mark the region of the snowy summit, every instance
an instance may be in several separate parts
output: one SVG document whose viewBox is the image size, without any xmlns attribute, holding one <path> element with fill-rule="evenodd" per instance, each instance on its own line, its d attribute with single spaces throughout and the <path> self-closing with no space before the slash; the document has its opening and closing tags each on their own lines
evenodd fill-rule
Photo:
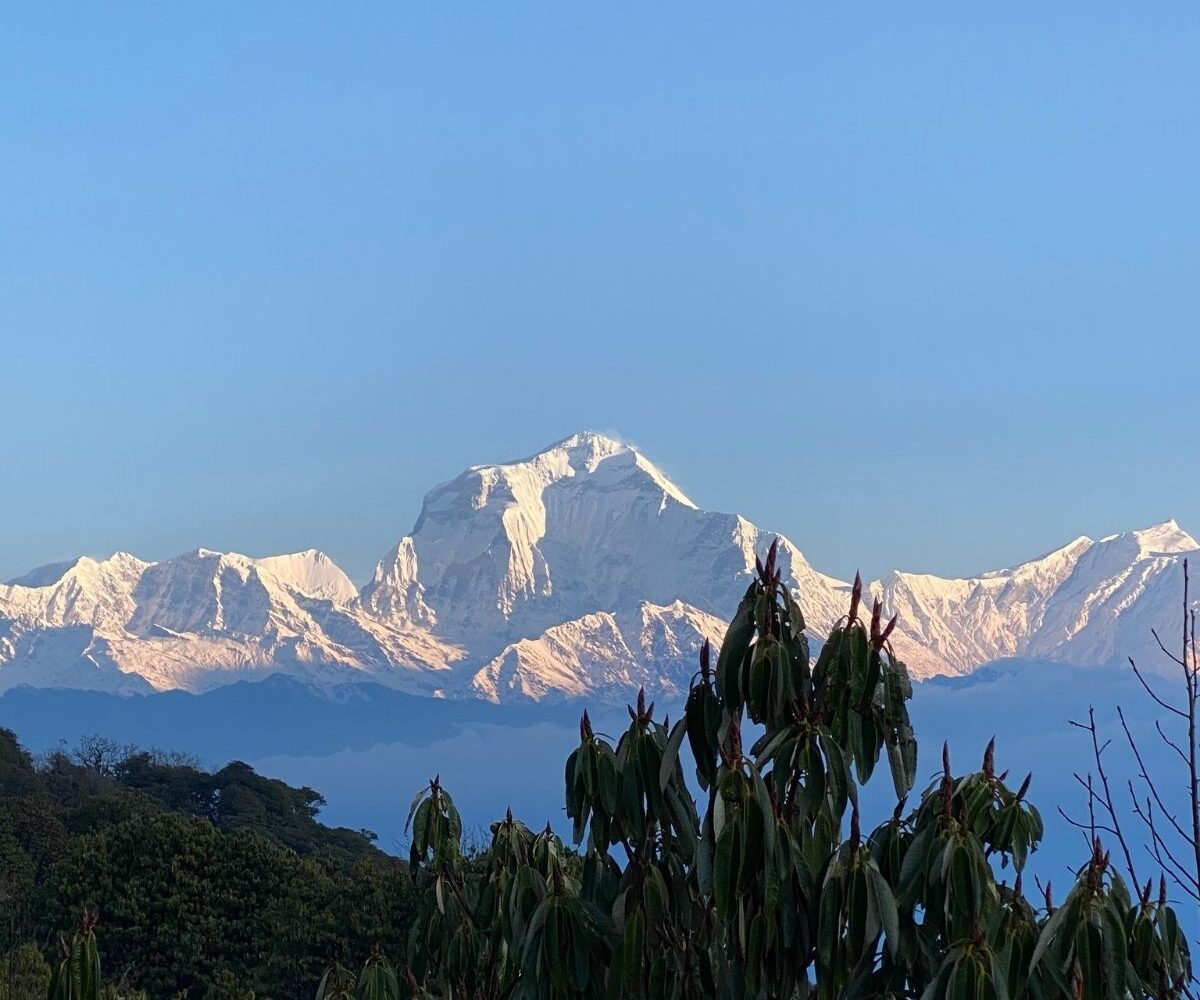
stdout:
<svg viewBox="0 0 1200 1000">
<path fill-rule="evenodd" d="M 585 431 L 519 461 L 474 467 L 428 493 L 414 528 L 389 550 L 361 592 L 329 557 L 317 550 L 260 558 L 200 549 L 154 564 L 124 553 L 40 568 L 0 587 L 0 691 L 21 684 L 133 693 L 174 689 L 201 690 L 281 672 L 320 685 L 366 680 L 421 694 L 508 700 L 625 699 L 639 686 L 668 695 L 686 690 L 704 639 L 720 644 L 726 621 L 749 583 L 755 561 L 776 537 L 737 515 L 702 510 L 637 449 L 610 436 Z M 1094 540 L 1082 537 L 1038 559 L 964 580 L 896 572 L 868 588 L 900 617 L 894 645 L 915 676 L 967 673 L 995 659 L 1017 655 L 1095 666 L 1150 652 L 1149 628 L 1173 625 L 1178 614 L 1180 561 L 1200 546 L 1172 520 L 1147 529 Z M 779 565 L 800 600 L 817 639 L 846 609 L 848 584 L 814 570 L 791 540 L 782 538 Z"/>
</svg>

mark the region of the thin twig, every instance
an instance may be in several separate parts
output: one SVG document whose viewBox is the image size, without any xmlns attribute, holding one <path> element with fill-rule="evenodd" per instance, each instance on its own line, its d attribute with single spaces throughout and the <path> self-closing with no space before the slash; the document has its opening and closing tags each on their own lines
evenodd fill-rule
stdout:
<svg viewBox="0 0 1200 1000">
<path fill-rule="evenodd" d="M 1160 707 L 1182 718 L 1187 719 L 1187 713 L 1172 705 L 1160 697 L 1151 687 L 1137 666 L 1133 658 L 1129 657 L 1129 662 L 1137 679 L 1148 694 Z"/>
<path fill-rule="evenodd" d="M 1200 888 L 1186 869 L 1178 860 L 1159 832 L 1154 821 L 1152 801 L 1148 796 L 1144 812 L 1134 798 L 1134 810 L 1146 826 L 1151 837 L 1151 843 L 1144 846 L 1165 873 L 1186 893 L 1193 898 L 1200 902 Z"/>
<path fill-rule="evenodd" d="M 1161 797 L 1156 784 L 1149 774 L 1138 747 L 1125 719 L 1122 709 L 1118 705 L 1118 716 L 1131 750 L 1140 768 L 1140 776 L 1145 783 L 1160 811 L 1170 822 L 1175 830 L 1190 846 L 1194 846 L 1192 839 L 1183 829 L 1175 818 L 1167 808 Z"/>
<path fill-rule="evenodd" d="M 1178 755 L 1186 767 L 1188 760 L 1182 749 L 1167 735 L 1161 724 L 1161 720 L 1155 720 L 1155 727 L 1164 743 L 1172 749 Z"/>
<path fill-rule="evenodd" d="M 1070 725 L 1085 730 L 1090 734 L 1096 771 L 1101 783 L 1103 794 L 1096 793 L 1092 787 L 1090 779 L 1085 786 L 1093 802 L 1098 799 L 1104 810 L 1108 815 L 1112 825 L 1111 833 L 1116 839 L 1123 853 L 1126 869 L 1133 885 L 1140 884 L 1129 845 L 1122 829 L 1102 757 L 1111 741 L 1100 744 L 1094 717 L 1094 708 L 1089 706 L 1087 725 L 1071 720 Z"/>
</svg>

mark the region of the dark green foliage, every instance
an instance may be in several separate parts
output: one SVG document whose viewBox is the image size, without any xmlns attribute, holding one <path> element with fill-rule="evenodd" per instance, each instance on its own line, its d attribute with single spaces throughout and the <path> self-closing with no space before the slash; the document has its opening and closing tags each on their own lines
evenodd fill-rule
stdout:
<svg viewBox="0 0 1200 1000">
<path fill-rule="evenodd" d="M 205 818 L 221 831 L 248 827 L 270 835 L 301 854 L 321 853 L 347 862 L 364 854 L 369 836 L 361 832 L 324 827 L 315 820 L 325 800 L 311 788 L 294 788 L 281 781 L 257 775 L 247 764 L 236 761 L 211 774 L 191 766 L 162 764 L 149 753 L 139 752 L 129 756 L 116 767 L 115 774 L 123 787 L 144 793 L 165 808 Z"/>
<path fill-rule="evenodd" d="M 318 984 L 315 1000 L 350 1000 L 354 996 L 357 979 L 351 972 L 339 963 L 334 963 L 325 970 Z"/>
<path fill-rule="evenodd" d="M 50 983 L 51 968 L 39 949 L 30 942 L 12 949 L 7 956 L 0 960 L 0 1000 L 44 1000 Z"/>
<path fill-rule="evenodd" d="M 399 949 L 407 928 L 410 898 L 398 862 L 363 859 L 347 872 L 327 858 L 305 858 L 265 836 L 244 828 L 223 835 L 204 819 L 170 813 L 136 817 L 109 830 L 82 838 L 53 870 L 47 889 L 46 919 L 61 926 L 82 906 L 102 909 L 107 966 L 158 997 L 185 991 L 199 998 L 224 981 L 270 996 L 308 996 L 327 962 L 346 959 L 379 943 Z"/>
<path fill-rule="evenodd" d="M 244 1000 L 248 997 L 310 997 L 327 962 L 359 956 L 377 946 L 401 951 L 411 922 L 411 885 L 402 863 L 379 852 L 365 833 L 325 828 L 316 818 L 322 800 L 310 789 L 296 789 L 256 774 L 239 762 L 212 774 L 158 755 L 113 748 L 107 741 L 86 741 L 82 750 L 54 754 L 38 767 L 9 732 L 0 731 L 0 954 L 25 954 L 23 941 L 53 946 L 60 929 L 77 926 L 81 912 L 99 913 L 106 981 L 125 997 L 142 988 L 155 998 L 185 993 L 197 1000 Z"/>
<path fill-rule="evenodd" d="M 436 779 L 412 803 L 412 871 L 423 896 L 410 943 L 408 976 L 394 980 L 404 996 L 492 998 L 774 998 L 958 1000 L 1107 1000 L 1180 997 L 1192 974 L 1188 949 L 1165 897 L 1132 900 L 1098 842 L 1063 907 L 1034 909 L 1021 893 L 1021 871 L 1044 835 L 1040 815 L 1027 801 L 1028 777 L 1015 792 L 996 771 L 989 744 L 980 771 L 955 776 L 944 750 L 941 775 L 905 813 L 916 775 L 917 747 L 906 706 L 913 693 L 904 666 L 893 655 L 877 604 L 867 622 L 861 616 L 861 587 L 856 579 L 848 612 L 812 660 L 800 608 L 780 580 L 773 548 L 731 622 L 714 670 L 706 647 L 681 720 L 669 728 L 640 697 L 616 746 L 593 733 L 586 712 L 565 771 L 566 810 L 581 856 L 568 851 L 549 830 L 536 835 L 510 816 L 493 826 L 492 846 L 479 858 L 464 862 L 454 801 Z M 860 829 L 858 791 L 885 758 L 897 798 L 894 815 L 869 834 Z M 680 750 L 687 744 L 706 800 L 698 811 L 685 782 Z M 748 724 L 760 735 L 747 752 L 741 733 Z"/>
</svg>

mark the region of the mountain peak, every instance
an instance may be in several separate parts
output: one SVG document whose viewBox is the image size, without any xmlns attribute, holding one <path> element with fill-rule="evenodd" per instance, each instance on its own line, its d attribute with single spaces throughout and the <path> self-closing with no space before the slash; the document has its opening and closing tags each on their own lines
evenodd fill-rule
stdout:
<svg viewBox="0 0 1200 1000">
<path fill-rule="evenodd" d="M 0 619 L 24 618 L 39 621 L 51 627 L 97 624 L 121 625 L 132 609 L 132 592 L 138 580 L 149 564 L 127 553 L 117 552 L 107 558 L 98 560 L 87 556 L 33 570 L 9 584 L 0 586 Z"/>
<path fill-rule="evenodd" d="M 634 447 L 613 435 L 584 430 L 561 439 L 524 458 L 500 463 L 489 463 L 471 467 L 468 472 L 499 468 L 504 469 L 520 468 L 529 466 L 562 468 L 567 475 L 582 472 L 592 473 L 602 461 L 621 454 L 637 453 Z"/>
<path fill-rule="evenodd" d="M 255 558 L 253 562 L 256 566 L 267 571 L 293 590 L 306 596 L 329 600 L 338 603 L 347 603 L 357 597 L 357 590 L 349 578 L 326 553 L 317 549 L 308 549 L 301 552 L 275 556 Z"/>
<path fill-rule="evenodd" d="M 360 606 L 392 625 L 432 627 L 437 634 L 492 653 L 515 639 L 535 637 L 551 627 L 599 610 L 619 611 L 635 599 L 665 606 L 682 599 L 712 614 L 736 607 L 756 558 L 770 545 L 770 537 L 737 516 L 703 511 L 634 446 L 609 434 L 582 430 L 523 460 L 476 466 L 428 493 L 413 531 L 386 555 L 360 596 Z M 791 569 L 798 575 L 810 573 L 822 595 L 827 588 L 797 552 Z M 825 618 L 823 605 L 815 617 Z"/>
<path fill-rule="evenodd" d="M 220 573 L 230 569 L 247 581 L 251 573 L 267 573 L 276 581 L 295 593 L 307 597 L 329 600 L 339 604 L 349 602 L 357 596 L 357 590 L 349 578 L 325 552 L 314 548 L 297 552 L 261 557 L 253 557 L 237 552 L 224 552 L 200 547 L 175 557 L 162 565 L 179 567 L 179 572 L 193 572 L 192 567 L 198 564 L 206 565 L 205 573 Z"/>
<path fill-rule="evenodd" d="M 627 451 L 636 450 L 633 446 L 615 435 L 589 430 L 581 430 L 548 446 L 543 452 L 551 452 L 556 450 L 581 451 L 598 458 Z"/>
<path fill-rule="evenodd" d="M 1139 554 L 1144 557 L 1164 556 L 1192 552 L 1200 549 L 1200 544 L 1190 534 L 1180 527 L 1176 519 L 1172 518 L 1145 528 L 1109 536 L 1101 540 L 1105 543 L 1127 541 L 1136 544 Z"/>
<path fill-rule="evenodd" d="M 20 576 L 5 581 L 4 585 L 12 587 L 39 588 L 50 586 L 58 582 L 68 572 L 80 562 L 80 556 L 70 560 L 43 565 L 30 570 Z"/>
<path fill-rule="evenodd" d="M 37 567 L 20 576 L 4 582 L 0 586 L 36 589 L 51 587 L 62 582 L 73 570 L 76 576 L 83 572 L 111 572 L 139 571 L 148 564 L 127 552 L 118 551 L 105 558 L 93 558 L 89 556 L 81 556 L 68 560 Z"/>
<path fill-rule="evenodd" d="M 499 483 L 503 482 L 521 493 L 521 484 L 540 490 L 560 480 L 601 472 L 633 480 L 635 470 L 657 490 L 686 507 L 697 509 L 697 505 L 634 445 L 612 434 L 583 430 L 552 443 L 540 451 L 523 459 L 473 466 L 456 479 L 434 490 L 426 499 L 427 504 L 435 495 L 470 480 L 480 492 L 475 506 L 481 506 Z"/>
</svg>

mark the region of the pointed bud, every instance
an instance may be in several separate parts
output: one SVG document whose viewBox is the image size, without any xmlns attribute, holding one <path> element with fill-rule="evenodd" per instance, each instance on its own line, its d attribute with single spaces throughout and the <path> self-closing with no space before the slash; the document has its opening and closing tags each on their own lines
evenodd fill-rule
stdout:
<svg viewBox="0 0 1200 1000">
<path fill-rule="evenodd" d="M 1016 798 L 1018 802 L 1022 801 L 1029 789 L 1032 778 L 1032 773 L 1029 772 L 1019 788 Z"/>
<path fill-rule="evenodd" d="M 984 774 L 990 778 L 994 776 L 994 761 L 995 737 L 994 735 L 986 746 L 983 760 L 982 769 Z"/>
<path fill-rule="evenodd" d="M 880 637 L 880 645 L 886 642 L 896 626 L 898 614 L 894 614 L 884 629 Z"/>
<path fill-rule="evenodd" d="M 859 606 L 861 602 L 862 590 L 861 574 L 857 572 L 853 583 L 849 616 L 849 622 L 852 624 L 857 618 Z"/>
<path fill-rule="evenodd" d="M 644 718 L 646 705 L 645 691 L 644 686 L 639 688 L 637 703 L 637 714 L 639 718 Z"/>
<path fill-rule="evenodd" d="M 731 720 L 728 737 L 728 755 L 725 762 L 731 766 L 737 766 L 741 760 L 742 756 L 741 721 L 740 715 L 735 715 Z"/>
<path fill-rule="evenodd" d="M 513 821 L 513 816 L 511 806 L 506 809 L 506 824 L 511 826 Z"/>
<path fill-rule="evenodd" d="M 879 597 L 874 597 L 870 626 L 870 636 L 873 644 L 877 649 L 881 643 L 880 629 L 882 605 Z"/>
<path fill-rule="evenodd" d="M 702 679 L 707 682 L 710 676 L 711 670 L 711 650 L 709 641 L 706 637 L 700 651 L 700 666 Z"/>
<path fill-rule="evenodd" d="M 581 717 L 580 724 L 580 735 L 581 741 L 586 741 L 591 739 L 593 734 L 587 710 L 585 709 Z"/>
<path fill-rule="evenodd" d="M 948 741 L 943 744 L 942 760 L 944 777 L 949 778 L 951 773 L 950 768 L 950 759 Z"/>
</svg>

